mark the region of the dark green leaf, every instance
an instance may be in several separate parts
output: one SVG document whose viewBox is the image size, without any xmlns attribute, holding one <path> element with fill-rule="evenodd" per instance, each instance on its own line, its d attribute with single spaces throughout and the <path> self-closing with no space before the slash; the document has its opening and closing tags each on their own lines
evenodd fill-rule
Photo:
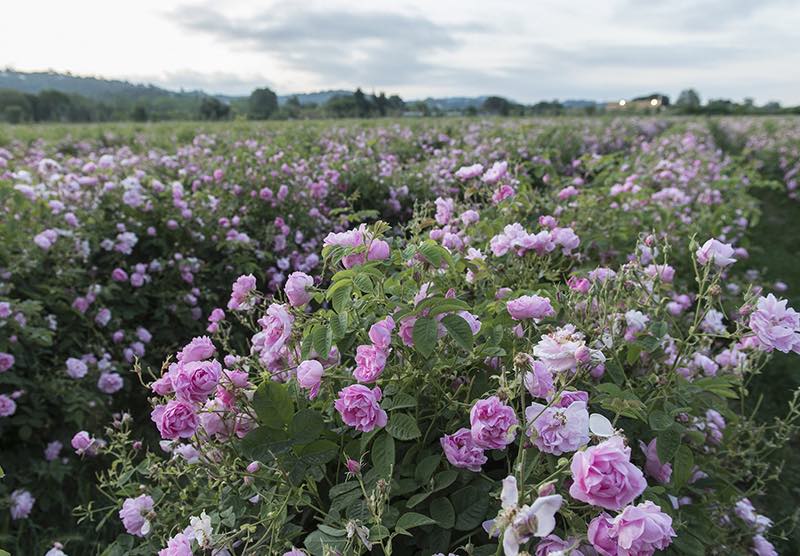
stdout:
<svg viewBox="0 0 800 556">
<path fill-rule="evenodd" d="M 267 427 L 279 429 L 285 427 L 289 422 L 294 412 L 294 404 L 289 394 L 286 384 L 273 381 L 268 381 L 261 384 L 256 390 L 253 396 L 252 405 L 258 417 L 259 423 Z"/>
<path fill-rule="evenodd" d="M 412 332 L 412 337 L 416 350 L 427 358 L 431 355 L 437 343 L 438 337 L 438 324 L 434 319 L 427 317 L 419 317 L 414 324 Z"/>
<path fill-rule="evenodd" d="M 457 344 L 465 350 L 468 351 L 472 350 L 473 336 L 470 327 L 466 320 L 461 316 L 453 314 L 448 314 L 441 320 L 450 335 Z"/>
<path fill-rule="evenodd" d="M 395 413 L 390 417 L 386 426 L 387 432 L 396 439 L 402 441 L 411 440 L 419 437 L 421 433 L 414 418 L 408 414 L 400 413 Z"/>
</svg>

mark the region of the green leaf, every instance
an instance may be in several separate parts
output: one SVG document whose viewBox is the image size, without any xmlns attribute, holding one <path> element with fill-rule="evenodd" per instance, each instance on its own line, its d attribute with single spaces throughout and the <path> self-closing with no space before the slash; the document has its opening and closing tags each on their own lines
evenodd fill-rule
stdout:
<svg viewBox="0 0 800 556">
<path fill-rule="evenodd" d="M 306 548 L 312 556 L 324 556 L 326 548 L 343 553 L 348 541 L 347 537 L 336 537 L 326 534 L 321 531 L 317 530 L 308 535 L 304 540 L 304 544 Z"/>
<path fill-rule="evenodd" d="M 626 364 L 630 365 L 639 361 L 641 350 L 641 346 L 634 344 L 629 344 L 627 349 L 626 360 Z"/>
<path fill-rule="evenodd" d="M 691 478 L 694 467 L 694 457 L 691 449 L 685 445 L 678 446 L 675 456 L 675 461 L 673 467 L 672 483 L 679 488 L 687 484 Z"/>
<path fill-rule="evenodd" d="M 668 415 L 663 411 L 657 409 L 651 412 L 649 416 L 649 423 L 652 429 L 657 431 L 661 431 L 667 429 L 674 423 L 674 419 Z"/>
<path fill-rule="evenodd" d="M 419 484 L 424 484 L 428 482 L 438 466 L 441 459 L 441 455 L 438 454 L 425 457 L 416 467 L 414 475 L 416 480 Z"/>
<path fill-rule="evenodd" d="M 402 413 L 393 413 L 386 426 L 386 431 L 393 437 L 398 440 L 405 441 L 420 437 L 421 433 L 414 418 L 408 414 Z"/>
<path fill-rule="evenodd" d="M 330 440 L 317 440 L 298 449 L 298 455 L 303 463 L 308 466 L 322 465 L 334 459 L 338 454 L 338 445 Z"/>
<path fill-rule="evenodd" d="M 426 499 L 432 493 L 428 492 L 419 493 L 414 495 L 408 499 L 407 504 L 406 504 L 409 509 L 414 507 Z"/>
<path fill-rule="evenodd" d="M 359 273 L 353 278 L 353 282 L 356 287 L 361 291 L 365 293 L 369 293 L 373 291 L 374 287 L 373 283 L 369 275 L 363 273 Z"/>
<path fill-rule="evenodd" d="M 451 469 L 447 469 L 436 474 L 434 477 L 433 491 L 435 492 L 446 488 L 452 484 L 456 480 L 458 476 L 458 471 Z"/>
<path fill-rule="evenodd" d="M 438 337 L 438 324 L 434 319 L 427 317 L 419 317 L 414 324 L 412 332 L 412 337 L 415 349 L 425 357 L 429 357 L 432 353 L 437 343 Z"/>
<path fill-rule="evenodd" d="M 453 527 L 455 523 L 455 512 L 453 506 L 449 500 L 445 497 L 434 499 L 430 505 L 430 510 L 431 516 L 442 528 L 449 529 Z"/>
<path fill-rule="evenodd" d="M 651 323 L 649 328 L 652 335 L 656 338 L 660 340 L 667 334 L 668 330 L 668 324 L 663 321 L 655 321 Z"/>
<path fill-rule="evenodd" d="M 395 530 L 401 530 L 406 531 L 415 527 L 437 524 L 434 520 L 427 516 L 413 512 L 407 512 L 398 519 L 395 525 Z"/>
<path fill-rule="evenodd" d="M 294 412 L 294 404 L 289 394 L 288 389 L 286 384 L 273 381 L 266 381 L 257 388 L 253 396 L 252 405 L 258 417 L 259 424 L 271 428 L 280 429 L 286 426 L 289 422 Z"/>
<path fill-rule="evenodd" d="M 680 426 L 674 422 L 670 427 L 659 432 L 657 436 L 657 454 L 659 459 L 662 464 L 670 462 L 679 446 L 680 446 L 682 430 Z"/>
<path fill-rule="evenodd" d="M 289 451 L 294 442 L 289 440 L 286 432 L 279 429 L 272 429 L 265 426 L 261 426 L 249 432 L 240 442 L 241 452 L 251 460 L 266 462 L 271 461 L 274 457 Z"/>
<path fill-rule="evenodd" d="M 482 491 L 471 485 L 454 492 L 449 498 L 457 515 L 454 529 L 461 531 L 466 531 L 471 530 L 477 527 L 484 521 L 488 507 L 489 499 Z"/>
<path fill-rule="evenodd" d="M 289 429 L 289 435 L 291 440 L 298 444 L 306 444 L 318 439 L 324 428 L 323 416 L 318 412 L 312 409 L 303 409 L 293 416 Z"/>
<path fill-rule="evenodd" d="M 471 351 L 473 342 L 473 335 L 470 326 L 464 318 L 458 315 L 450 314 L 441 319 L 443 324 L 455 342 L 466 351 Z"/>
<path fill-rule="evenodd" d="M 606 362 L 605 367 L 606 372 L 614 382 L 618 385 L 625 383 L 625 375 L 624 371 L 620 365 L 615 361 L 611 360 Z"/>
<path fill-rule="evenodd" d="M 329 326 L 321 325 L 316 325 L 312 330 L 311 337 L 312 335 L 312 343 L 314 350 L 320 358 L 326 358 L 330 352 L 332 341 L 332 332 Z"/>
<path fill-rule="evenodd" d="M 333 315 L 329 321 L 329 325 L 334 339 L 338 339 L 343 337 L 346 335 L 347 331 L 348 320 L 347 313 L 343 313 L 341 314 Z"/>
<path fill-rule="evenodd" d="M 338 282 L 331 287 L 331 289 L 336 288 L 331 295 L 332 304 L 334 309 L 337 313 L 341 313 L 347 310 L 350 306 L 352 290 L 352 280 L 345 280 L 347 281 Z M 339 286 L 339 284 L 344 284 L 343 286 Z"/>
<path fill-rule="evenodd" d="M 395 462 L 395 443 L 393 438 L 388 434 L 382 432 L 374 441 L 372 447 L 371 458 L 374 468 L 384 474 L 388 474 Z"/>
</svg>

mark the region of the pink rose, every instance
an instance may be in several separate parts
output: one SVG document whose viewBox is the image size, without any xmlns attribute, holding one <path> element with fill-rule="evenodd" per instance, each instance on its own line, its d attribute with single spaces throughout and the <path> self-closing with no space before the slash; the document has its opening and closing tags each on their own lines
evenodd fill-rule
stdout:
<svg viewBox="0 0 800 556">
<path fill-rule="evenodd" d="M 736 258 L 733 258 L 734 250 L 730 244 L 725 244 L 713 238 L 706 241 L 696 252 L 696 258 L 699 264 L 705 265 L 712 261 L 717 268 L 724 268 L 736 262 Z"/>
<path fill-rule="evenodd" d="M 624 440 L 616 435 L 601 443 L 574 454 L 571 465 L 573 483 L 570 488 L 570 495 L 578 500 L 607 509 L 618 510 L 631 502 L 645 490 L 647 484 L 641 471 L 630 462 L 630 448 L 624 445 Z"/>
<path fill-rule="evenodd" d="M 202 336 L 193 338 L 190 343 L 185 346 L 177 355 L 177 361 L 185 363 L 204 360 L 210 358 L 214 353 L 216 349 L 211 339 L 206 336 Z"/>
<path fill-rule="evenodd" d="M 298 384 L 303 388 L 309 391 L 309 399 L 314 399 L 318 394 L 324 370 L 322 364 L 315 360 L 307 360 L 302 362 L 298 365 L 296 374 Z"/>
<path fill-rule="evenodd" d="M 4 372 L 8 370 L 13 366 L 15 362 L 15 358 L 12 354 L 4 352 L 0 352 L 0 373 Z"/>
<path fill-rule="evenodd" d="M 578 355 L 582 354 L 585 347 L 584 336 L 575 329 L 574 325 L 569 324 L 551 333 L 543 336 L 534 348 L 533 355 L 540 359 L 550 369 L 555 372 L 560 372 L 569 370 L 574 371 L 579 363 Z"/>
<path fill-rule="evenodd" d="M 363 383 L 370 383 L 375 381 L 381 374 L 385 367 L 387 357 L 387 353 L 380 348 L 373 345 L 361 345 L 357 347 L 355 359 L 357 365 L 353 373 L 357 381 Z"/>
<path fill-rule="evenodd" d="M 756 310 L 750 316 L 749 325 L 758 339 L 760 349 L 767 351 L 778 350 L 784 353 L 794 352 L 800 354 L 800 314 L 793 309 L 787 306 L 787 300 L 778 300 L 772 293 L 758 299 Z"/>
<path fill-rule="evenodd" d="M 122 508 L 119 512 L 119 516 L 125 528 L 127 533 L 135 536 L 142 537 L 146 536 L 150 530 L 150 524 L 148 516 L 153 510 L 154 501 L 150 496 L 142 494 L 136 498 L 127 498 L 124 502 Z"/>
<path fill-rule="evenodd" d="M 334 401 L 334 406 L 346 424 L 362 432 L 369 432 L 378 427 L 384 427 L 387 422 L 387 414 L 379 405 L 382 395 L 381 389 L 377 387 L 371 390 L 367 386 L 356 384 L 344 388 L 340 391 L 338 399 Z"/>
<path fill-rule="evenodd" d="M 391 343 L 391 334 L 396 324 L 390 315 L 384 319 L 372 325 L 369 331 L 369 338 L 376 347 L 385 350 L 389 348 Z"/>
<path fill-rule="evenodd" d="M 548 298 L 535 295 L 531 296 L 525 295 L 511 301 L 507 302 L 506 309 L 514 320 L 533 319 L 539 319 L 556 315 Z"/>
<path fill-rule="evenodd" d="M 286 309 L 285 305 L 273 303 L 268 307 L 266 315 L 257 321 L 261 327 L 261 332 L 257 333 L 253 338 L 253 349 L 259 352 L 264 360 L 269 363 L 279 358 L 281 351 L 291 334 L 294 318 Z"/>
<path fill-rule="evenodd" d="M 183 361 L 177 365 L 176 371 L 172 376 L 173 385 L 177 398 L 185 401 L 202 402 L 215 390 L 222 373 L 222 368 L 218 360 L 210 361 L 193 361 L 187 362 Z"/>
<path fill-rule="evenodd" d="M 652 556 L 656 550 L 664 550 L 669 546 L 676 535 L 672 527 L 672 520 L 670 516 L 662 512 L 660 507 L 648 500 L 636 506 L 627 506 L 621 513 L 612 519 L 604 512 L 590 523 L 588 534 L 589 540 L 597 551 L 604 556 Z"/>
<path fill-rule="evenodd" d="M 669 484 L 672 471 L 672 467 L 670 463 L 662 464 L 657 455 L 657 439 L 653 438 L 648 445 L 641 441 L 639 442 L 640 448 L 646 457 L 645 472 L 651 477 L 662 484 Z"/>
<path fill-rule="evenodd" d="M 165 405 L 157 405 L 151 413 L 151 418 L 157 426 L 162 438 L 173 440 L 179 438 L 190 438 L 195 432 L 198 425 L 198 418 L 191 403 L 179 400 L 171 400 Z"/>
<path fill-rule="evenodd" d="M 367 256 L 367 259 L 371 261 L 388 259 L 390 255 L 390 248 L 388 243 L 383 240 L 372 240 L 369 245 Z"/>
<path fill-rule="evenodd" d="M 98 450 L 103 444 L 90 436 L 88 432 L 84 431 L 80 431 L 74 435 L 71 441 L 71 444 L 77 455 L 83 455 L 92 456 L 96 455 Z"/>
<path fill-rule="evenodd" d="M 256 278 L 251 274 L 239 276 L 232 286 L 232 294 L 227 306 L 230 310 L 247 310 L 253 306 L 247 300 L 250 294 L 256 287 Z"/>
<path fill-rule="evenodd" d="M 480 472 L 482 465 L 488 461 L 483 449 L 476 445 L 473 439 L 470 429 L 462 428 L 451 435 L 444 435 L 440 440 L 441 445 L 447 459 L 453 467 L 464 468 L 474 472 Z"/>
<path fill-rule="evenodd" d="M 470 413 L 471 433 L 476 445 L 486 449 L 502 449 L 515 440 L 516 434 L 514 428 L 518 421 L 513 409 L 501 402 L 497 395 L 486 399 L 478 400 L 471 409 Z"/>
<path fill-rule="evenodd" d="M 584 401 L 574 401 L 568 407 L 545 406 L 539 403 L 532 403 L 526 410 L 526 418 L 530 426 L 528 434 L 533 440 L 534 445 L 543 452 L 556 455 L 574 451 L 589 442 L 589 414 Z"/>
<path fill-rule="evenodd" d="M 314 281 L 312 277 L 302 272 L 293 272 L 288 278 L 284 289 L 290 304 L 294 307 L 299 307 L 304 305 L 310 301 L 311 296 L 306 289 L 314 285 Z"/>
</svg>

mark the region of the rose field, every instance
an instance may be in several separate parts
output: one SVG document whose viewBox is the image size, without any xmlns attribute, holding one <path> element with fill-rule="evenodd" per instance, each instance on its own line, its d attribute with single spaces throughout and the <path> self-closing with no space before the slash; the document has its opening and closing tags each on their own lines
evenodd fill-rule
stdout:
<svg viewBox="0 0 800 556">
<path fill-rule="evenodd" d="M 329 555 L 594 556 L 800 554 L 800 246 L 800 117 L 688 118 L 419 119 L 414 120 L 0 126 L 0 550 L 11 555 Z"/>
</svg>

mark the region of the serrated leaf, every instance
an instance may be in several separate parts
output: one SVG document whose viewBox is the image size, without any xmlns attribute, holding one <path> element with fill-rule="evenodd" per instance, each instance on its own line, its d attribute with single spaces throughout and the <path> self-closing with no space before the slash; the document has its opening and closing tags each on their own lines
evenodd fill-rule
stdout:
<svg viewBox="0 0 800 556">
<path fill-rule="evenodd" d="M 372 445 L 371 458 L 373 466 L 383 474 L 388 474 L 395 462 L 395 441 L 389 434 L 383 433 L 376 437 Z"/>
<path fill-rule="evenodd" d="M 414 476 L 417 482 L 422 485 L 426 484 L 428 482 L 438 466 L 441 460 L 441 456 L 438 454 L 432 455 L 425 458 L 416 466 Z"/>
<path fill-rule="evenodd" d="M 613 382 L 619 385 L 623 384 L 625 381 L 625 375 L 624 371 L 620 365 L 615 361 L 611 360 L 606 362 L 605 367 L 605 372 L 609 375 Z"/>
<path fill-rule="evenodd" d="M 352 289 L 351 281 L 347 281 L 344 286 L 337 288 L 333 293 L 331 297 L 332 305 L 334 309 L 337 313 L 342 313 L 348 309 L 351 301 Z M 340 284 L 338 283 L 334 285 Z"/>
<path fill-rule="evenodd" d="M 687 484 L 691 478 L 694 468 L 694 457 L 691 449 L 685 445 L 680 445 L 676 451 L 673 469 L 672 481 L 675 486 L 679 488 Z"/>
<path fill-rule="evenodd" d="M 466 351 L 472 350 L 473 338 L 471 328 L 465 319 L 459 315 L 449 314 L 442 319 L 442 323 L 445 327 L 449 334 L 458 345 Z"/>
<path fill-rule="evenodd" d="M 456 518 L 454 529 L 461 531 L 466 531 L 471 530 L 477 527 L 484 521 L 488 507 L 489 499 L 480 490 L 475 487 L 470 485 L 459 490 L 452 494 L 449 498 L 456 514 Z"/>
<path fill-rule="evenodd" d="M 412 416 L 402 413 L 395 413 L 389 419 L 386 426 L 386 431 L 393 437 L 398 440 L 405 441 L 420 437 L 421 433 L 415 420 Z"/>
<path fill-rule="evenodd" d="M 304 409 L 293 415 L 289 428 L 289 435 L 291 440 L 298 444 L 306 444 L 318 439 L 324 428 L 323 416 L 318 412 L 312 409 Z"/>
<path fill-rule="evenodd" d="M 298 455 L 301 461 L 307 466 L 322 465 L 334 459 L 338 453 L 338 445 L 331 440 L 317 440 L 298 449 Z"/>
<path fill-rule="evenodd" d="M 438 337 L 438 324 L 434 319 L 427 317 L 419 317 L 414 324 L 412 331 L 412 337 L 415 349 L 425 357 L 429 357 L 432 353 L 437 343 Z"/>
<path fill-rule="evenodd" d="M 449 529 L 453 527 L 455 523 L 455 511 L 450 501 L 446 498 L 437 498 L 432 501 L 430 505 L 430 510 L 431 516 L 438 524 L 441 528 Z"/>
<path fill-rule="evenodd" d="M 289 394 L 286 384 L 273 381 L 268 381 L 261 384 L 256 390 L 253 396 L 252 405 L 258 417 L 259 423 L 264 426 L 279 429 L 285 427 L 291 419 L 294 412 L 294 404 Z"/>
<path fill-rule="evenodd" d="M 311 337 L 312 335 L 312 343 L 314 350 L 320 358 L 326 358 L 330 352 L 332 341 L 332 332 L 329 326 L 323 325 L 316 325 L 312 330 Z"/>
<path fill-rule="evenodd" d="M 653 430 L 658 431 L 664 430 L 670 427 L 674 423 L 674 419 L 668 415 L 663 411 L 656 409 L 650 413 L 649 418 L 649 422 L 650 426 Z"/>
<path fill-rule="evenodd" d="M 662 464 L 670 462 L 675 454 L 681 442 L 681 429 L 677 424 L 673 423 L 670 427 L 659 432 L 657 436 L 657 455 Z"/>
<path fill-rule="evenodd" d="M 413 528 L 428 525 L 432 525 L 436 523 L 434 520 L 427 516 L 413 512 L 407 512 L 398 519 L 395 525 L 395 529 L 406 531 Z"/>
</svg>

